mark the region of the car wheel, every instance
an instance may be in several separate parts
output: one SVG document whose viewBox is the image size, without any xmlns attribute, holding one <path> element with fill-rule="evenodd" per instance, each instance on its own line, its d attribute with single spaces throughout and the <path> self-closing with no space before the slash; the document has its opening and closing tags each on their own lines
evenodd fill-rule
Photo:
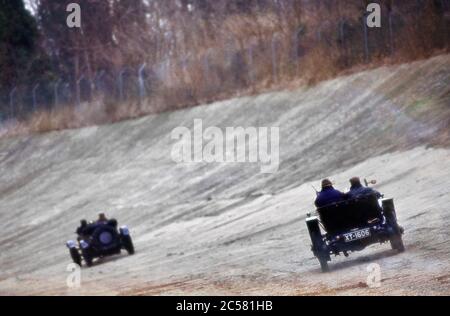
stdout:
<svg viewBox="0 0 450 316">
<path fill-rule="evenodd" d="M 322 257 L 318 257 L 319 263 L 320 261 L 321 271 L 324 272 L 328 272 L 329 270 L 328 262 L 327 258 Z"/>
<path fill-rule="evenodd" d="M 307 220 L 307 225 L 311 240 L 312 244 L 312 249 L 320 264 L 322 272 L 326 272 L 329 271 L 328 262 L 330 259 L 326 244 L 324 241 L 320 230 L 319 223 L 317 219 Z"/>
<path fill-rule="evenodd" d="M 81 260 L 82 260 L 79 252 L 78 249 L 74 248 L 71 248 L 70 250 L 70 254 L 72 259 L 74 263 L 80 266 L 81 266 Z"/>
<path fill-rule="evenodd" d="M 83 258 L 86 264 L 86 266 L 91 267 L 93 262 L 93 258 L 91 256 L 88 251 L 84 250 L 82 252 Z"/>
<path fill-rule="evenodd" d="M 404 252 L 405 250 L 404 244 L 403 241 L 401 234 L 395 234 L 397 235 L 393 235 L 390 239 L 390 242 L 392 249 L 396 250 L 399 252 Z"/>
<path fill-rule="evenodd" d="M 135 252 L 134 245 L 132 241 L 131 236 L 127 235 L 129 236 L 122 236 L 122 242 L 123 246 L 128 253 L 129 255 L 133 255 Z"/>
<path fill-rule="evenodd" d="M 393 199 L 388 199 L 390 200 L 384 200 L 383 203 L 383 211 L 386 218 L 387 223 L 396 231 L 396 233 L 400 235 L 400 236 L 404 233 L 404 229 L 398 223 L 397 217 L 394 204 Z"/>
</svg>

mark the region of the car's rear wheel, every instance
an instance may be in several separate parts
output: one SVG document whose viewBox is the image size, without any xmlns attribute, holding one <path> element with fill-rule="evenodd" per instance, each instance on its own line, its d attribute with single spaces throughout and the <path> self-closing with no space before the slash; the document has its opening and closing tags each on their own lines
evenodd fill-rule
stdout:
<svg viewBox="0 0 450 316">
<path fill-rule="evenodd" d="M 324 256 L 319 256 L 318 259 L 321 267 L 321 271 L 324 272 L 328 272 L 329 270 L 328 262 L 327 258 L 323 257 Z"/>
<path fill-rule="evenodd" d="M 393 250 L 397 250 L 399 252 L 404 252 L 405 250 L 404 244 L 403 242 L 402 235 L 400 234 L 394 234 L 390 239 L 390 243 Z"/>
<path fill-rule="evenodd" d="M 127 235 L 128 236 L 122 236 L 122 242 L 123 246 L 128 253 L 129 255 L 133 255 L 135 252 L 134 245 L 131 236 Z"/>
<path fill-rule="evenodd" d="M 397 234 L 402 235 L 404 231 L 403 227 L 401 227 L 398 223 L 395 207 L 393 199 L 386 199 L 388 200 L 383 200 L 383 211 L 386 218 L 388 224 L 395 230 Z"/>
<path fill-rule="evenodd" d="M 310 236 L 312 243 L 312 249 L 314 254 L 319 261 L 321 268 L 322 272 L 326 272 L 329 271 L 328 262 L 330 259 L 329 254 L 327 250 L 327 246 L 323 239 L 320 229 L 318 219 L 307 219 L 307 225 Z"/>
<path fill-rule="evenodd" d="M 391 227 L 395 233 L 390 237 L 390 243 L 393 250 L 397 250 L 399 252 L 404 252 L 405 249 L 402 237 L 403 232 L 403 228 L 397 224 L 398 223 L 394 203 L 393 199 L 387 199 L 383 201 L 383 211 L 385 215 L 387 222 Z"/>
<path fill-rule="evenodd" d="M 81 262 L 82 260 L 79 252 L 77 248 L 71 248 L 70 250 L 70 254 L 72 259 L 74 263 L 80 266 L 81 266 Z"/>
<path fill-rule="evenodd" d="M 93 259 L 89 252 L 86 250 L 82 250 L 82 252 L 83 258 L 86 264 L 86 266 L 91 267 L 93 262 Z"/>
</svg>

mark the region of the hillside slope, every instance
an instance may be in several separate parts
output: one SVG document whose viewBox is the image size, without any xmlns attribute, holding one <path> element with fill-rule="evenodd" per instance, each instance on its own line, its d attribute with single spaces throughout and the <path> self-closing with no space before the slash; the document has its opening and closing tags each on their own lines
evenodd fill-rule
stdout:
<svg viewBox="0 0 450 316">
<path fill-rule="evenodd" d="M 450 196 L 450 54 L 415 63 L 381 68 L 325 82 L 314 87 L 235 99 L 181 111 L 152 116 L 105 126 L 0 140 L 0 294 L 364 294 L 450 294 L 450 221 L 448 217 Z M 347 187 L 347 180 L 354 175 L 378 179 L 377 189 L 396 200 L 400 220 L 405 229 L 406 254 L 395 255 L 388 245 L 378 245 L 347 258 L 333 258 L 331 273 L 321 274 L 309 248 L 310 243 L 304 222 L 305 214 L 311 211 L 314 192 L 310 185 L 318 186 L 320 178 L 331 177 L 339 188 Z M 203 126 L 263 126 L 280 128 L 280 165 L 277 174 L 261 174 L 259 164 L 175 164 L 171 158 L 171 131 L 178 126 L 192 127 L 195 119 L 203 119 Z M 93 218 L 102 211 L 131 227 L 137 250 L 137 255 L 114 257 L 82 271 L 82 286 L 78 290 L 66 287 L 67 265 L 71 262 L 63 242 L 74 237 L 73 232 L 80 218 Z M 371 263 L 381 264 L 382 286 L 376 289 L 366 288 L 367 266 Z"/>
</svg>

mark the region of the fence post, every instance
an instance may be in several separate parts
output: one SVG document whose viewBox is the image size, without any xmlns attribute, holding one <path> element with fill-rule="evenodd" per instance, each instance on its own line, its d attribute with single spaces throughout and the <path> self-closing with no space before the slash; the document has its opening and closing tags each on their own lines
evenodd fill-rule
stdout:
<svg viewBox="0 0 450 316">
<path fill-rule="evenodd" d="M 349 55 L 348 51 L 347 46 L 345 35 L 345 31 L 346 21 L 344 18 L 341 18 L 339 22 L 339 31 L 338 29 L 340 43 L 341 47 L 342 54 L 344 61 L 345 65 L 348 65 L 348 61 Z"/>
<path fill-rule="evenodd" d="M 316 34 L 317 41 L 320 43 L 322 39 L 322 33 L 321 26 L 320 26 L 317 31 Z"/>
<path fill-rule="evenodd" d="M 10 104 L 9 102 L 10 110 L 10 118 L 11 120 L 14 116 L 14 96 L 17 90 L 17 88 L 16 86 L 10 91 L 9 98 Z"/>
<path fill-rule="evenodd" d="M 206 83 L 209 83 L 210 81 L 210 74 L 209 57 L 209 48 L 202 59 L 203 68 L 204 72 L 204 75 Z"/>
<path fill-rule="evenodd" d="M 99 84 L 98 84 L 100 80 L 101 80 L 105 73 L 105 71 L 103 70 L 97 72 L 94 78 L 94 84 L 95 90 L 99 91 Z"/>
<path fill-rule="evenodd" d="M 125 74 L 126 70 L 124 67 L 119 73 L 118 81 L 119 95 L 119 100 L 124 101 L 124 97 L 123 80 L 123 75 Z"/>
<path fill-rule="evenodd" d="M 390 9 L 388 13 L 389 32 L 389 37 L 390 53 L 391 55 L 394 54 L 394 47 L 393 30 L 393 17 L 392 12 Z"/>
<path fill-rule="evenodd" d="M 364 39 L 364 46 L 365 62 L 368 63 L 370 55 L 369 57 L 370 52 L 369 51 L 368 34 L 368 30 L 367 21 L 368 15 L 365 13 L 362 18 L 363 25 Z"/>
<path fill-rule="evenodd" d="M 448 0 L 440 0 L 441 4 L 442 15 L 441 18 L 442 19 L 440 23 L 443 24 L 443 29 L 444 47 L 448 48 L 450 44 L 450 35 L 449 37 L 450 28 L 446 26 L 450 22 L 445 19 L 449 19 L 445 16 L 450 13 L 450 12 L 448 12 L 450 8 L 450 1 Z"/>
<path fill-rule="evenodd" d="M 299 27 L 299 28 L 295 30 L 294 35 L 294 39 L 295 65 L 296 67 L 295 72 L 298 77 L 299 74 L 300 63 L 299 56 L 300 58 L 300 53 L 299 46 L 300 42 L 299 38 L 304 29 L 303 27 Z"/>
<path fill-rule="evenodd" d="M 79 107 L 81 104 L 81 89 L 80 84 L 83 79 L 84 81 L 84 75 L 83 75 L 77 80 L 76 85 L 77 83 L 77 88 L 76 90 L 77 94 L 76 99 L 77 97 L 77 103 Z"/>
<path fill-rule="evenodd" d="M 68 101 L 70 104 L 73 100 L 73 90 L 72 90 L 69 82 L 66 82 L 62 81 L 62 91 L 66 101 Z"/>
<path fill-rule="evenodd" d="M 170 86 L 171 85 L 173 80 L 172 68 L 172 62 L 171 57 L 169 57 L 166 59 L 165 70 L 165 82 L 166 86 Z"/>
<path fill-rule="evenodd" d="M 185 83 L 187 82 L 188 72 L 188 56 L 187 58 L 185 54 L 181 59 L 181 67 L 182 71 L 183 83 Z M 150 92 L 151 94 L 151 91 Z"/>
<path fill-rule="evenodd" d="M 339 38 L 342 46 L 344 50 L 345 52 L 347 47 L 346 45 L 345 34 L 345 29 L 346 23 L 345 19 L 341 19 L 339 23 Z"/>
<path fill-rule="evenodd" d="M 55 109 L 58 108 L 59 101 L 58 88 L 60 84 L 62 81 L 63 80 L 59 79 L 55 82 L 53 89 L 54 87 L 54 105 Z"/>
<path fill-rule="evenodd" d="M 272 66 L 273 78 L 275 82 L 278 82 L 278 76 L 277 53 L 277 42 L 279 34 L 277 33 L 275 33 L 272 37 L 271 44 L 272 62 Z"/>
<path fill-rule="evenodd" d="M 140 102 L 144 101 L 143 100 L 146 96 L 145 84 L 144 75 L 144 71 L 146 67 L 147 64 L 144 62 L 139 68 L 138 72 L 138 76 L 139 94 Z"/>
<path fill-rule="evenodd" d="M 251 44 L 247 52 L 248 56 L 248 60 L 249 66 L 248 71 L 249 79 L 252 84 L 254 83 L 254 79 L 253 62 L 253 45 Z"/>
<path fill-rule="evenodd" d="M 32 96 L 33 108 L 33 112 L 36 112 L 37 108 L 37 99 L 36 92 L 39 87 L 39 83 L 35 84 L 32 90 Z"/>
</svg>

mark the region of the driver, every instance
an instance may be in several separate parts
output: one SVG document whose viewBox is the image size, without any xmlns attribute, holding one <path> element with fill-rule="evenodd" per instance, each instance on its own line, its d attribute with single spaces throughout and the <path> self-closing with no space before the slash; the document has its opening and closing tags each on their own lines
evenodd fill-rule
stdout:
<svg viewBox="0 0 450 316">
<path fill-rule="evenodd" d="M 350 191 L 347 194 L 348 198 L 350 198 L 350 199 L 359 197 L 373 194 L 379 199 L 383 197 L 383 195 L 379 192 L 369 187 L 365 187 L 362 185 L 359 177 L 354 177 L 349 180 L 351 185 Z M 404 229 L 402 226 L 397 223 L 399 230 L 403 235 Z"/>
<path fill-rule="evenodd" d="M 76 232 L 79 237 L 79 239 L 83 239 L 86 238 L 91 235 L 96 228 L 102 225 L 109 225 L 117 228 L 117 221 L 114 219 L 109 220 L 104 213 L 100 213 L 97 220 L 93 222 L 89 222 L 89 223 L 84 219 L 80 221 L 81 225 L 77 228 Z"/>
<path fill-rule="evenodd" d="M 80 221 L 80 227 L 77 228 L 76 232 L 78 236 L 83 237 L 85 234 L 86 230 L 88 226 L 88 224 L 86 220 L 84 219 Z"/>
<path fill-rule="evenodd" d="M 83 219 L 80 222 L 80 226 L 77 228 L 76 233 L 81 237 L 91 234 L 93 230 L 97 225 L 102 224 L 108 224 L 108 220 L 105 214 L 101 212 L 98 216 L 98 219 L 94 222 L 92 222 L 88 223 L 87 220 Z"/>
<path fill-rule="evenodd" d="M 116 219 L 112 218 L 113 219 L 108 219 L 104 213 L 100 213 L 98 218 L 96 222 L 94 223 L 97 225 L 108 225 L 117 228 L 118 224 Z"/>
<path fill-rule="evenodd" d="M 381 198 L 382 194 L 375 190 L 369 187 L 365 187 L 362 185 L 359 177 L 354 177 L 349 180 L 351 185 L 350 190 L 347 194 L 350 199 L 355 198 L 362 196 L 368 195 L 375 194 L 377 198 Z"/>
<path fill-rule="evenodd" d="M 98 216 L 97 222 L 95 223 L 100 224 L 107 224 L 108 222 L 108 220 L 105 214 L 104 213 L 100 213 Z"/>
</svg>

